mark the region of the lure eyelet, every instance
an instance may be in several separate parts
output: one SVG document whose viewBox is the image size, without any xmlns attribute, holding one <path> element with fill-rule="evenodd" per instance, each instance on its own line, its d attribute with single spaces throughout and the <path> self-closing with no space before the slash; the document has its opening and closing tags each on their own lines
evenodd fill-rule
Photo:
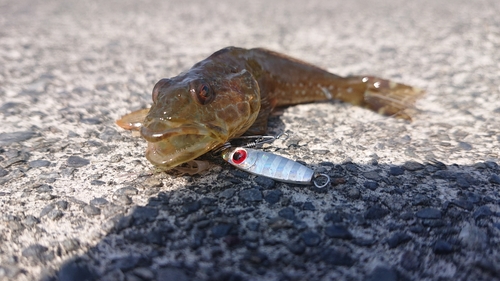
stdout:
<svg viewBox="0 0 500 281">
<path fill-rule="evenodd" d="M 313 177 L 312 182 L 316 188 L 317 188 L 321 189 L 326 187 L 330 184 L 331 180 L 329 176 L 327 174 L 319 173 L 321 174 L 317 174 Z"/>
</svg>

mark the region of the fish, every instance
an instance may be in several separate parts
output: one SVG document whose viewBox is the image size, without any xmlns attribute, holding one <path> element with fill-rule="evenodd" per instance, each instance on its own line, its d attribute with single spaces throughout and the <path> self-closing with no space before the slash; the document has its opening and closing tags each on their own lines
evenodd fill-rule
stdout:
<svg viewBox="0 0 500 281">
<path fill-rule="evenodd" d="M 267 131 L 268 118 L 275 108 L 305 103 L 332 100 L 338 100 L 369 109 L 384 115 L 410 120 L 412 115 L 407 112 L 424 93 L 422 89 L 372 76 L 353 76 L 341 77 L 309 63 L 269 50 L 261 48 L 246 49 L 237 47 L 227 47 L 214 53 L 207 58 L 197 63 L 190 69 L 174 77 L 161 79 L 155 85 L 152 91 L 152 106 L 148 109 L 137 110 L 124 116 L 115 123 L 123 129 L 139 131 L 141 136 L 147 141 L 146 158 L 154 165 L 163 170 L 168 170 L 193 160 L 235 138 L 245 135 L 261 135 Z"/>
</svg>

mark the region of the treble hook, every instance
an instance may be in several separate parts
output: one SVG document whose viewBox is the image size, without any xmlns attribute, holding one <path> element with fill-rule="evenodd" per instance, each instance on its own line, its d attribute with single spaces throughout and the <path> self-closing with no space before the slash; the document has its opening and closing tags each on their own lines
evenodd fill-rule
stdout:
<svg viewBox="0 0 500 281">
<path fill-rule="evenodd" d="M 238 137 L 231 140 L 212 150 L 210 155 L 214 156 L 227 149 L 232 147 L 236 147 L 251 148 L 258 147 L 266 143 L 271 143 L 277 140 L 285 140 L 289 138 L 289 134 L 285 132 L 284 133 L 280 133 L 274 136 L 268 135 L 243 136 Z M 244 141 L 249 140 L 246 142 Z"/>
<path fill-rule="evenodd" d="M 288 139 L 289 135 L 289 134 L 285 132 L 286 133 L 280 133 L 274 136 L 265 135 L 261 136 L 242 136 L 234 139 L 232 139 L 236 141 L 249 140 L 255 140 L 244 144 L 238 145 L 238 146 L 246 148 L 251 148 L 256 147 L 262 145 L 266 143 L 271 143 L 278 139 L 283 140 L 284 140 Z"/>
</svg>

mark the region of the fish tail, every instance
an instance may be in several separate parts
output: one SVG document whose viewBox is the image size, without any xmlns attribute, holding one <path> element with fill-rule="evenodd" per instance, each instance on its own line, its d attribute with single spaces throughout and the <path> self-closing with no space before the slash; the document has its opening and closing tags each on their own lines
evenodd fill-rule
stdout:
<svg viewBox="0 0 500 281">
<path fill-rule="evenodd" d="M 398 83 L 372 76 L 349 76 L 343 79 L 343 82 L 334 95 L 334 98 L 360 106 L 374 111 L 380 114 L 404 119 L 411 120 L 411 115 L 416 112 L 415 104 L 416 100 L 425 94 L 423 90 L 403 84 Z"/>
</svg>

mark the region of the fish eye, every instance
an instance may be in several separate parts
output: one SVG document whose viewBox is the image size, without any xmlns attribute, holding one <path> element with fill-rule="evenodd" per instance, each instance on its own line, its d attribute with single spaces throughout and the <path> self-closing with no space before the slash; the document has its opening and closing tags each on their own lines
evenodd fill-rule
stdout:
<svg viewBox="0 0 500 281">
<path fill-rule="evenodd" d="M 152 99 L 155 104 L 158 98 L 159 93 L 162 87 L 169 84 L 170 80 L 165 78 L 157 82 L 154 87 L 152 93 Z"/>
<path fill-rule="evenodd" d="M 200 104 L 205 105 L 211 102 L 215 98 L 215 94 L 214 93 L 208 84 L 203 83 L 199 85 L 197 90 L 191 92 L 194 92 L 194 95 L 196 99 Z"/>
</svg>

